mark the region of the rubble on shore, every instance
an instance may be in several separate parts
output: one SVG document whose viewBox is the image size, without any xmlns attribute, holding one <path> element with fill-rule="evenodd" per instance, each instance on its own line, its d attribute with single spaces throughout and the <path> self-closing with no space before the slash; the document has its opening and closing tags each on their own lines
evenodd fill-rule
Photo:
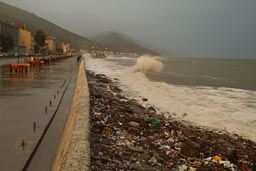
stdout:
<svg viewBox="0 0 256 171">
<path fill-rule="evenodd" d="M 90 96 L 90 122 L 91 126 L 90 130 L 91 158 L 90 168 L 92 171 L 97 170 L 112 171 L 116 170 L 161 171 L 217 171 L 227 170 L 256 171 L 256 143 L 236 135 L 232 135 L 221 131 L 215 131 L 179 121 L 171 117 L 166 117 L 162 114 L 158 114 L 154 107 L 145 108 L 135 100 L 126 98 L 121 94 L 121 90 L 117 85 L 118 79 L 113 80 L 102 74 L 96 74 L 90 71 L 86 71 L 89 86 Z M 142 101 L 148 101 L 144 97 Z"/>
</svg>

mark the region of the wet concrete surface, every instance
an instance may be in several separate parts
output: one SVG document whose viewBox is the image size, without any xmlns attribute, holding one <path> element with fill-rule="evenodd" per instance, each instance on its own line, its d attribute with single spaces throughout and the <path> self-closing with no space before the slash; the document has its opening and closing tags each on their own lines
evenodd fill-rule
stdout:
<svg viewBox="0 0 256 171">
<path fill-rule="evenodd" d="M 67 121 L 66 120 L 65 126 L 54 162 L 52 169 L 52 171 L 85 171 L 89 170 L 90 162 L 90 152 L 89 131 L 90 133 L 89 124 L 89 94 L 88 85 L 86 77 L 84 65 L 84 61 L 82 61 L 80 65 L 79 70 L 77 75 L 76 86 L 72 100 L 72 103 Z"/>
<path fill-rule="evenodd" d="M 64 88 L 60 89 L 64 81 L 76 65 L 76 58 L 71 58 L 48 65 L 44 65 L 41 67 L 32 69 L 27 73 L 9 73 L 1 61 L 0 78 L 0 155 L 0 170 L 12 170 L 14 171 L 22 169 L 32 150 L 36 144 L 42 133 L 55 111 L 63 92 Z M 36 122 L 36 129 L 34 132 L 33 123 Z M 48 107 L 47 115 L 45 112 L 45 106 Z M 50 100 L 53 102 L 50 108 Z M 22 146 L 22 141 L 24 141 L 24 146 Z M 53 98 L 55 94 L 56 99 Z"/>
<path fill-rule="evenodd" d="M 60 104 L 53 121 L 51 124 L 40 145 L 27 170 L 30 171 L 47 171 L 51 170 L 52 166 L 58 147 L 63 131 L 66 121 L 68 115 L 70 110 L 72 99 L 73 94 L 74 92 L 77 75 L 77 68 L 75 68 L 73 73 L 72 73 L 70 81 L 66 85 L 67 87 L 62 99 L 60 102 Z"/>
</svg>

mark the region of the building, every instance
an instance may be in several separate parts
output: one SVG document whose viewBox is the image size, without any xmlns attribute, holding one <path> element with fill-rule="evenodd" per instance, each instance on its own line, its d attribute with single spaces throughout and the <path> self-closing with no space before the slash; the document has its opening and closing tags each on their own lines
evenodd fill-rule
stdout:
<svg viewBox="0 0 256 171">
<path fill-rule="evenodd" d="M 56 39 L 56 38 L 51 36 L 47 36 L 45 41 L 46 47 L 49 53 L 56 53 L 57 44 Z"/>
<path fill-rule="evenodd" d="M 34 37 L 34 33 L 31 32 L 31 36 L 30 47 L 30 54 L 31 54 L 35 53 L 34 48 L 36 43 L 35 42 Z"/>
<path fill-rule="evenodd" d="M 31 53 L 32 49 L 32 48 L 31 45 L 32 47 L 31 38 L 32 40 L 31 32 L 28 31 L 24 29 L 20 28 L 19 29 L 19 52 L 20 54 Z"/>
<path fill-rule="evenodd" d="M 3 23 L 5 22 L 0 22 L 0 32 L 1 34 L 10 35 L 12 37 L 14 46 L 13 50 L 11 51 L 16 52 L 18 51 L 19 43 L 19 28 L 13 24 Z M 1 42 L 0 40 L 0 44 L 1 46 Z"/>
<path fill-rule="evenodd" d="M 68 43 L 62 43 L 61 46 L 63 50 L 63 53 L 67 53 L 70 52 L 70 44 Z"/>
</svg>

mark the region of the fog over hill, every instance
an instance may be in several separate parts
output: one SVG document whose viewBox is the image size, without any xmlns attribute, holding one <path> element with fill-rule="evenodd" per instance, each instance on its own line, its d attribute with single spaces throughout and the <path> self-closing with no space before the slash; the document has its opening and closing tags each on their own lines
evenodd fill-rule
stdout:
<svg viewBox="0 0 256 171">
<path fill-rule="evenodd" d="M 0 1 L 0 21 L 5 22 L 13 22 L 21 24 L 25 24 L 27 29 L 33 32 L 39 29 L 44 31 L 48 35 L 56 37 L 59 42 L 68 42 L 72 43 L 75 47 L 83 49 L 93 46 L 103 47 L 107 47 L 112 50 L 121 51 L 128 51 L 135 52 L 141 54 L 157 54 L 156 52 L 152 51 L 141 46 L 127 36 L 124 35 L 124 34 L 113 32 L 104 33 L 95 37 L 93 37 L 94 41 L 74 33 L 44 19 L 34 14 L 16 7 L 7 4 Z"/>
<path fill-rule="evenodd" d="M 117 50 L 129 52 L 130 51 L 135 52 L 139 54 L 145 54 L 158 55 L 158 53 L 152 50 L 150 50 L 144 47 L 133 40 L 128 36 L 124 34 L 117 32 L 111 31 L 109 32 L 105 32 L 101 34 L 96 35 L 91 37 L 91 39 L 99 43 L 103 44 L 107 47 L 114 50 Z"/>
</svg>

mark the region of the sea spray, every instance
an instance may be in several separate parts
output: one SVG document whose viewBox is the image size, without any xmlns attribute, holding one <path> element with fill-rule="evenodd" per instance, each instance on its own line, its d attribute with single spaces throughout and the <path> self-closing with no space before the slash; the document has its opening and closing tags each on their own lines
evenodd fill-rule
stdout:
<svg viewBox="0 0 256 171">
<path fill-rule="evenodd" d="M 135 72 L 142 72 L 144 73 L 149 72 L 160 73 L 163 69 L 164 65 L 157 59 L 160 58 L 156 56 L 152 56 L 144 55 L 142 56 L 137 59 L 137 63 L 132 67 L 132 71 Z"/>
<path fill-rule="evenodd" d="M 138 100 L 144 97 L 148 99 L 147 103 L 152 106 L 154 106 L 162 112 L 168 112 L 173 116 L 187 121 L 191 121 L 200 125 L 222 130 L 241 135 L 254 141 L 256 141 L 256 134 L 255 113 L 256 91 L 237 89 L 225 87 L 193 86 L 169 84 L 162 81 L 151 81 L 144 72 L 131 72 L 130 64 L 126 66 L 119 64 L 120 57 L 116 57 L 116 61 L 89 58 L 88 55 L 86 59 L 86 68 L 93 71 L 98 74 L 105 74 L 113 79 L 114 78 L 118 79 L 124 95 L 131 98 L 138 99 Z M 134 58 L 129 58 L 127 62 L 133 62 L 133 69 L 137 65 L 138 67 L 138 60 Z"/>
</svg>

